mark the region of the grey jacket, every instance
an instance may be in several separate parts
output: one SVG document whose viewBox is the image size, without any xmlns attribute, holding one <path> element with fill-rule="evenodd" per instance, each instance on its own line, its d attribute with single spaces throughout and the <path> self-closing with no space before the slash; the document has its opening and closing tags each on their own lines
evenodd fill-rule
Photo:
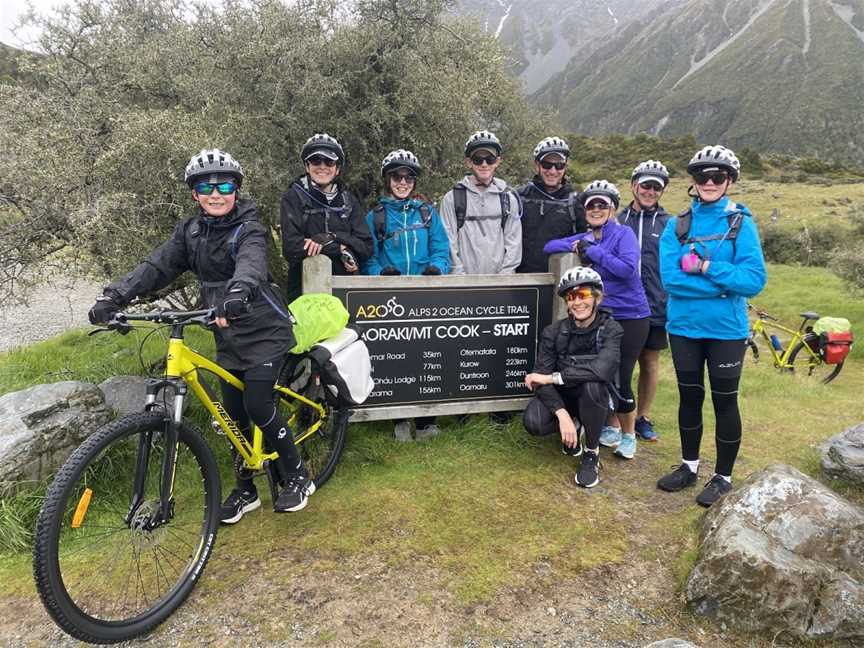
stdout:
<svg viewBox="0 0 864 648">
<path fill-rule="evenodd" d="M 503 180 L 495 178 L 490 186 L 482 191 L 475 186 L 472 176 L 466 176 L 459 183 L 467 188 L 466 219 L 462 228 L 458 228 L 454 205 L 453 189 L 442 198 L 440 212 L 450 241 L 451 274 L 513 274 L 521 262 L 522 248 L 521 211 L 519 198 L 515 191 L 509 189 Z M 510 203 L 509 214 L 503 230 L 501 226 L 501 204 L 500 193 L 510 191 Z"/>
</svg>

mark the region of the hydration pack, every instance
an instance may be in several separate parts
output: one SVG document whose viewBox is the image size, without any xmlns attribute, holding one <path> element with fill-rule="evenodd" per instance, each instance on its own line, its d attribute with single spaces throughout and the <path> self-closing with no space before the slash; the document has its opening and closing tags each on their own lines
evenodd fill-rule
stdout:
<svg viewBox="0 0 864 648">
<path fill-rule="evenodd" d="M 453 189 L 454 208 L 457 224 L 457 229 L 461 229 L 466 220 L 486 220 L 494 217 L 485 217 L 467 216 L 467 188 L 461 183 L 455 185 Z M 509 216 L 510 206 L 510 197 L 509 190 L 505 188 L 499 195 L 501 210 L 500 220 L 502 230 L 504 230 Z"/>
<path fill-rule="evenodd" d="M 423 228 L 428 230 L 431 224 L 432 214 L 430 207 L 426 202 L 419 206 L 419 210 L 421 215 L 421 222 L 404 228 L 399 228 L 388 234 L 386 230 L 386 208 L 379 202 L 373 209 L 373 219 L 374 233 L 378 242 L 379 247 L 382 247 L 386 239 L 398 236 L 399 232 Z"/>
</svg>

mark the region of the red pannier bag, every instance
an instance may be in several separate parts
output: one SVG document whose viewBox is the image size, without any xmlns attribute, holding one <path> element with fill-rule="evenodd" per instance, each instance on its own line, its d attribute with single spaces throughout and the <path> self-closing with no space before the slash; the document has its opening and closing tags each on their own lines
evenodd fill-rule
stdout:
<svg viewBox="0 0 864 648">
<path fill-rule="evenodd" d="M 838 364 L 843 362 L 849 353 L 853 342 L 853 338 L 852 331 L 834 332 L 825 332 L 820 335 L 820 348 L 823 359 L 827 364 Z"/>
</svg>

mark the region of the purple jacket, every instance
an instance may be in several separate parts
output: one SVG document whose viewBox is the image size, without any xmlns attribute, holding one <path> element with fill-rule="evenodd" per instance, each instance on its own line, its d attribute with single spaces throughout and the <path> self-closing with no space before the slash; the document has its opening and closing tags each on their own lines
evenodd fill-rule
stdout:
<svg viewBox="0 0 864 648">
<path fill-rule="evenodd" d="M 639 273 L 640 250 L 638 241 L 632 229 L 621 225 L 613 217 L 602 228 L 602 240 L 595 242 L 592 231 L 550 241 L 544 247 L 544 253 L 571 253 L 574 241 L 582 239 L 595 243 L 586 250 L 593 269 L 599 273 L 604 283 L 604 295 L 603 304 L 612 311 L 615 320 L 639 319 L 651 316 L 650 311 Z"/>
</svg>

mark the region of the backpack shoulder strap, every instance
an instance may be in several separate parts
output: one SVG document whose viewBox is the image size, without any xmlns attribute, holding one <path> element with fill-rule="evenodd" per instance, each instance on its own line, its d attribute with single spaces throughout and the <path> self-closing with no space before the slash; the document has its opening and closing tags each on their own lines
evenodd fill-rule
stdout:
<svg viewBox="0 0 864 648">
<path fill-rule="evenodd" d="M 241 221 L 233 230 L 228 242 L 229 255 L 232 261 L 236 261 L 237 253 L 237 246 L 240 234 L 246 223 L 246 221 Z"/>
<path fill-rule="evenodd" d="M 465 220 L 467 208 L 467 191 L 466 187 L 460 184 L 456 184 L 453 189 L 454 208 L 457 224 L 457 229 L 461 229 L 463 227 Z"/>
<path fill-rule="evenodd" d="M 386 212 L 385 208 L 381 203 L 377 203 L 373 208 L 373 229 L 380 248 L 382 246 L 386 237 Z"/>
<path fill-rule="evenodd" d="M 423 226 L 428 229 L 431 225 L 432 215 L 429 203 L 422 203 L 419 207 L 419 209 Z"/>
<path fill-rule="evenodd" d="M 502 230 L 505 229 L 506 223 L 509 216 L 510 206 L 510 190 L 506 187 L 505 190 L 499 194 L 499 196 L 501 207 L 501 226 Z"/>
<path fill-rule="evenodd" d="M 689 209 L 678 215 L 675 228 L 676 237 L 682 245 L 688 240 L 692 219 L 692 211 Z"/>
<path fill-rule="evenodd" d="M 729 228 L 726 239 L 734 241 L 738 234 L 740 230 L 744 215 L 740 210 L 727 215 L 728 228 Z"/>
</svg>

